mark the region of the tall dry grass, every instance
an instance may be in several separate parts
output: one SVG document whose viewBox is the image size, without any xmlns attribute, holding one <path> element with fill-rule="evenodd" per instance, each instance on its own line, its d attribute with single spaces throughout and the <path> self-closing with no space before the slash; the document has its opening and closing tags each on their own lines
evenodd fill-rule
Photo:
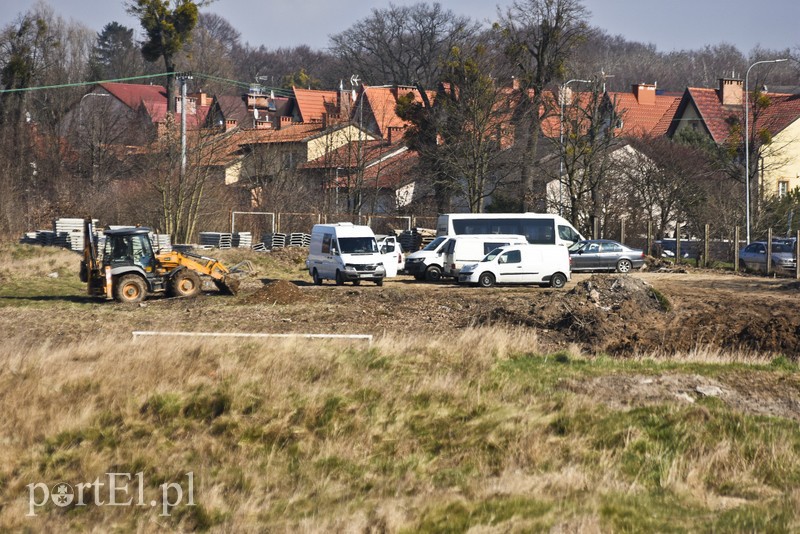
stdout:
<svg viewBox="0 0 800 534">
<path fill-rule="evenodd" d="M 299 530 L 306 532 L 464 529 L 477 525 L 512 531 L 626 528 L 627 517 L 649 522 L 648 506 L 660 507 L 662 515 L 685 513 L 684 525 L 719 526 L 715 514 L 732 510 L 729 526 L 759 526 L 746 517 L 769 518 L 775 509 L 783 513 L 776 524 L 797 526 L 798 493 L 789 491 L 799 470 L 797 424 L 735 414 L 719 403 L 688 406 L 667 398 L 653 408 L 615 410 L 562 387 L 565 382 L 610 373 L 659 372 L 656 360 L 623 363 L 582 357 L 575 349 L 544 356 L 535 333 L 524 329 L 468 329 L 455 336 L 427 338 L 385 336 L 371 345 L 300 340 L 156 339 L 135 341 L 106 336 L 80 343 L 40 347 L 25 339 L 13 339 L 0 346 L 0 400 L 7 414 L 2 423 L 0 457 L 0 530 L 153 530 L 157 527 L 244 532 Z M 162 482 L 180 479 L 188 470 L 196 474 L 195 507 L 178 507 L 166 519 L 150 508 L 93 506 L 64 512 L 51 506 L 28 518 L 27 483 L 88 482 L 108 472 L 143 472 L 150 493 Z M 716 354 L 686 354 L 686 362 L 714 363 Z"/>
</svg>

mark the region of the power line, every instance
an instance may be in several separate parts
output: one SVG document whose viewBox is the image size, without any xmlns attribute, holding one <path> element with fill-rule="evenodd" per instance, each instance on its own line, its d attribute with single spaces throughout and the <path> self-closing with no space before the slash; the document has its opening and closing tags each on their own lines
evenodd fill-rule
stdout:
<svg viewBox="0 0 800 534">
<path fill-rule="evenodd" d="M 7 89 L 0 90 L 0 94 L 4 93 L 23 92 L 51 89 L 59 89 L 63 88 L 76 87 L 106 83 L 111 83 L 150 78 L 166 76 L 169 75 L 166 73 L 160 73 L 158 74 L 144 75 L 122 78 L 104 80 L 76 82 L 72 83 L 41 86 L 37 86 L 21 88 Z"/>
<path fill-rule="evenodd" d="M 101 80 L 76 82 L 64 84 L 59 84 L 0 90 L 0 94 L 7 93 L 27 92 L 85 86 L 106 83 L 114 83 L 169 76 L 168 72 L 120 78 Z M 250 84 L 246 82 L 238 81 L 200 73 L 196 74 L 192 76 L 244 88 L 249 88 Z M 292 93 L 288 90 L 280 88 L 266 87 L 281 96 L 290 97 Z M 172 73 L 177 77 L 182 73 Z"/>
</svg>

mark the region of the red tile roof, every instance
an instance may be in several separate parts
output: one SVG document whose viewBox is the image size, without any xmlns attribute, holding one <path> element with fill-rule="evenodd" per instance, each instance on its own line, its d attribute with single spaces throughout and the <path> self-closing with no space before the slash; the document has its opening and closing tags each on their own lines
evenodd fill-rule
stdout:
<svg viewBox="0 0 800 534">
<path fill-rule="evenodd" d="M 640 102 L 632 92 L 610 92 L 607 96 L 611 102 L 616 104 L 616 108 L 622 120 L 622 127 L 619 134 L 625 136 L 663 136 L 667 131 L 681 100 L 681 95 L 670 94 L 654 95 L 652 103 Z"/>
<path fill-rule="evenodd" d="M 136 111 L 142 108 L 148 113 L 154 123 L 160 123 L 165 121 L 167 114 L 167 94 L 164 86 L 120 83 L 102 83 L 98 85 L 114 96 L 132 110 Z M 196 113 L 187 113 L 187 127 L 192 128 L 200 128 L 204 123 L 210 107 L 209 105 L 204 106 L 196 105 Z M 180 124 L 180 113 L 176 112 L 174 118 Z"/>
<path fill-rule="evenodd" d="M 731 121 L 740 121 L 743 113 L 743 105 L 723 105 L 720 100 L 718 90 L 706 88 L 687 88 L 684 98 L 693 103 L 714 141 L 719 144 L 727 140 L 730 133 Z M 758 126 L 766 129 L 774 136 L 800 118 L 800 95 L 769 93 L 764 93 L 770 100 L 770 105 L 759 113 Z M 752 101 L 749 108 L 751 127 L 754 119 Z"/>
<path fill-rule="evenodd" d="M 325 103 L 336 105 L 338 97 L 337 91 L 331 91 L 309 90 L 293 87 L 295 98 L 301 117 L 301 122 L 305 123 L 318 122 L 322 122 L 323 114 L 326 112 Z"/>
<path fill-rule="evenodd" d="M 363 86 L 363 92 L 361 96 L 365 100 L 368 111 L 372 116 L 377 126 L 378 132 L 384 139 L 388 137 L 389 128 L 405 128 L 410 124 L 398 117 L 395 110 L 398 96 L 404 96 L 410 93 L 414 96 L 415 102 L 422 103 L 422 97 L 416 88 L 407 86 L 377 87 Z M 358 113 L 361 104 L 357 102 L 353 109 L 353 114 Z M 428 100 L 433 100 L 435 93 L 428 91 Z"/>
<path fill-rule="evenodd" d="M 289 126 L 284 125 L 279 129 L 271 129 L 255 130 L 251 129 L 238 131 L 235 133 L 237 141 L 240 145 L 251 144 L 262 144 L 285 143 L 299 142 L 312 137 L 323 132 L 322 123 L 312 124 L 302 124 L 296 123 Z"/>
</svg>

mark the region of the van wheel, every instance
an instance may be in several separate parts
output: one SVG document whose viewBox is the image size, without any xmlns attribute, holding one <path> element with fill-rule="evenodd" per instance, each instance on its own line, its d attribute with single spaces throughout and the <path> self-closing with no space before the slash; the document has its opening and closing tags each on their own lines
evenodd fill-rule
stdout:
<svg viewBox="0 0 800 534">
<path fill-rule="evenodd" d="M 361 284 L 361 280 L 354 280 L 353 283 L 354 286 L 359 286 Z"/>
<path fill-rule="evenodd" d="M 551 281 L 550 283 L 551 287 L 559 289 L 565 287 L 567 280 L 565 275 L 561 273 L 556 273 L 551 277 Z"/>
<path fill-rule="evenodd" d="M 322 285 L 323 281 L 321 277 L 320 277 L 316 268 L 314 268 L 312 273 L 313 283 L 316 285 Z"/>
<path fill-rule="evenodd" d="M 421 281 L 425 280 L 425 275 L 424 273 L 422 274 L 415 274 L 413 275 L 416 281 Z"/>
<path fill-rule="evenodd" d="M 495 278 L 493 274 L 487 272 L 481 274 L 478 280 L 479 286 L 484 287 L 492 287 L 495 283 Z"/>
<path fill-rule="evenodd" d="M 382 277 L 381 279 L 379 279 L 375 280 L 376 285 L 380 287 L 381 286 L 383 286 L 384 280 Z"/>
<path fill-rule="evenodd" d="M 340 286 L 344 284 L 344 280 L 342 275 L 340 271 L 338 269 L 336 272 L 335 279 L 335 283 Z"/>
<path fill-rule="evenodd" d="M 427 269 L 425 273 L 425 279 L 430 282 L 437 282 L 441 280 L 442 276 L 442 270 L 439 266 L 435 265 L 430 265 Z"/>
</svg>

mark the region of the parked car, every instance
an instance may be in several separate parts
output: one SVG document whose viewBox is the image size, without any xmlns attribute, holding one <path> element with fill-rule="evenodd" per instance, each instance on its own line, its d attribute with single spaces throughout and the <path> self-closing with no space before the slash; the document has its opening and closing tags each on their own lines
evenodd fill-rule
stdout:
<svg viewBox="0 0 800 534">
<path fill-rule="evenodd" d="M 443 275 L 458 279 L 459 272 L 463 265 L 479 262 L 490 252 L 500 247 L 514 244 L 523 245 L 528 243 L 526 237 L 522 235 L 474 234 L 451 236 L 444 250 Z"/>
<path fill-rule="evenodd" d="M 767 242 L 763 241 L 753 242 L 740 250 L 739 255 L 740 266 L 742 270 L 752 269 L 751 270 L 766 272 L 767 252 Z M 793 244 L 781 242 L 773 242 L 772 247 L 772 270 L 775 272 L 781 272 L 787 274 L 791 274 L 795 272 L 796 266 L 796 260 Z"/>
<path fill-rule="evenodd" d="M 572 271 L 614 271 L 625 273 L 640 268 L 644 265 L 644 252 L 639 249 L 633 249 L 615 241 L 598 239 L 600 240 L 588 240 L 580 241 L 570 248 L 571 267 Z"/>
<path fill-rule="evenodd" d="M 461 284 L 476 284 L 482 287 L 492 287 L 495 283 L 502 284 L 514 283 L 525 284 L 538 284 L 544 287 L 549 285 L 555 288 L 562 288 L 571 278 L 568 249 L 562 245 L 510 245 L 495 249 L 488 254 L 478 263 L 464 265 L 460 270 L 457 281 Z"/>
</svg>

